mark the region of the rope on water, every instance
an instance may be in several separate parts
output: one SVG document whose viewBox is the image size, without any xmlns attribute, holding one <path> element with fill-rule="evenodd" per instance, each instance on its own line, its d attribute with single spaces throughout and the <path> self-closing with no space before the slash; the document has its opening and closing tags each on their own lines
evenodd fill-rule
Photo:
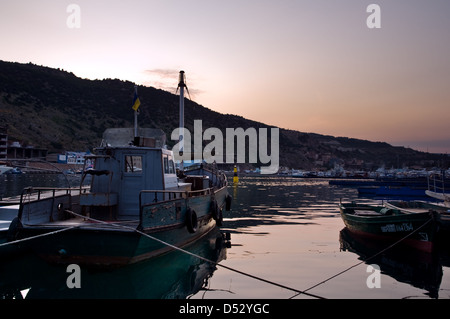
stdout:
<svg viewBox="0 0 450 319">
<path fill-rule="evenodd" d="M 95 219 L 85 216 L 76 213 L 68 210 L 65 211 L 76 216 L 81 217 L 94 222 L 105 224 L 116 227 L 128 229 L 136 232 L 169 247 L 173 248 L 173 249 L 195 257 L 204 261 L 234 272 L 269 284 L 285 289 L 292 291 L 298 294 L 304 294 L 308 296 L 320 299 L 327 299 L 323 297 L 313 294 L 271 281 L 230 267 L 220 264 L 217 262 L 203 257 L 161 240 L 137 229 L 132 227 L 118 224 Z"/>
<path fill-rule="evenodd" d="M 323 284 L 334 278 L 335 278 L 344 273 L 362 264 L 367 262 L 372 259 L 383 253 L 397 245 L 424 227 L 429 223 L 435 219 L 432 217 L 427 221 L 419 227 L 410 233 L 401 238 L 389 246 L 368 258 L 365 259 L 360 262 L 359 262 L 328 278 L 302 291 L 306 292 Z M 290 298 L 293 298 L 303 293 L 299 293 Z"/>
<path fill-rule="evenodd" d="M 365 259 L 314 285 L 304 290 L 300 290 L 262 278 L 218 263 L 218 262 L 208 259 L 193 253 L 154 237 L 133 227 L 123 225 L 99 220 L 78 214 L 69 210 L 64 210 L 71 214 L 97 223 L 106 224 L 110 226 L 127 229 L 131 230 L 176 250 L 192 256 L 204 261 L 245 276 L 297 293 L 290 298 L 293 298 L 302 294 L 320 299 L 325 299 L 327 298 L 314 294 L 308 293 L 308 291 L 313 289 L 364 263 L 365 263 L 381 254 L 397 245 L 424 227 L 434 219 L 431 218 L 419 227 L 384 249 L 368 258 Z M 78 225 L 38 235 L 1 244 L 0 247 L 8 245 L 22 242 L 71 230 L 77 228 L 82 228 L 82 225 Z"/>
</svg>

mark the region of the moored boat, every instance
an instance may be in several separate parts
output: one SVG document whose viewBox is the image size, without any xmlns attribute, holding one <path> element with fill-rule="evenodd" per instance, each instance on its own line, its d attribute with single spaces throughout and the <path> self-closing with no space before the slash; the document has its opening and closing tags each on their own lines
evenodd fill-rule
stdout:
<svg viewBox="0 0 450 319">
<path fill-rule="evenodd" d="M 450 193 L 442 193 L 436 192 L 429 190 L 427 190 L 425 191 L 426 195 L 427 195 L 433 198 L 443 201 L 444 205 L 450 208 Z"/>
<path fill-rule="evenodd" d="M 435 203 L 424 201 L 392 201 L 394 200 L 386 202 L 386 206 L 403 211 L 407 213 L 426 213 L 432 211 L 436 212 L 439 217 L 439 232 L 442 234 L 450 235 L 450 207 L 448 207 L 443 204 Z"/>
<path fill-rule="evenodd" d="M 405 244 L 424 251 L 432 251 L 437 229 L 437 224 L 436 220 L 438 217 L 434 212 L 412 213 L 405 212 L 397 209 L 387 207 L 383 205 L 371 205 L 352 203 L 340 203 L 339 207 L 341 216 L 346 226 L 352 232 L 364 236 L 370 237 L 376 240 L 385 241 L 392 244 L 401 240 L 400 244 Z"/>
<path fill-rule="evenodd" d="M 227 180 L 225 174 L 212 165 L 201 165 L 195 169 L 177 171 L 173 152 L 165 148 L 165 134 L 161 130 L 138 128 L 135 122 L 135 128 L 109 129 L 105 131 L 102 143 L 88 159 L 95 163 L 92 169 L 83 172 L 79 190 L 62 193 L 57 189 L 52 190 L 52 196 L 44 198 L 32 196 L 39 188 L 26 188 L 21 197 L 18 215 L 10 231 L 14 240 L 27 238 L 26 244 L 39 255 L 51 262 L 98 266 L 119 266 L 133 263 L 159 255 L 194 242 L 222 223 L 224 207 L 229 209 L 231 200 L 227 190 Z M 87 191 L 83 186 L 85 178 L 91 178 L 90 187 Z"/>
<path fill-rule="evenodd" d="M 450 208 L 450 193 L 447 191 L 448 187 L 448 183 L 445 181 L 448 181 L 445 176 L 445 172 L 444 170 L 439 174 L 433 174 L 428 177 L 428 188 L 425 192 L 428 196 L 441 201 L 443 205 Z"/>
</svg>

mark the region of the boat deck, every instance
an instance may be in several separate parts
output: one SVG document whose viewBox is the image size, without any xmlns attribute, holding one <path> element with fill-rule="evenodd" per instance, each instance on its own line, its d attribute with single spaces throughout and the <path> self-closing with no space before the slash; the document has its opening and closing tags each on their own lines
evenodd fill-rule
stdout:
<svg viewBox="0 0 450 319">
<path fill-rule="evenodd" d="M 354 210 L 354 215 L 361 216 L 384 216 L 380 213 L 375 211 L 367 210 L 357 209 L 359 210 Z"/>
<path fill-rule="evenodd" d="M 73 196 L 77 196 L 80 194 L 80 187 L 76 188 L 62 188 L 58 189 L 50 188 L 47 189 L 43 188 L 39 188 L 39 191 L 34 192 L 30 194 L 24 194 L 23 196 L 24 200 L 29 201 L 35 201 L 41 199 L 50 198 L 54 196 L 59 196 L 67 194 L 71 194 Z M 22 195 L 18 195 L 0 199 L 0 206 L 19 205 L 21 200 Z M 90 187 L 82 187 L 81 192 L 87 191 Z"/>
<path fill-rule="evenodd" d="M 23 227 L 35 228 L 34 227 L 53 229 L 54 228 L 77 227 L 85 229 L 103 229 L 101 230 L 110 229 L 122 229 L 125 231 L 133 231 L 137 228 L 139 224 L 139 220 L 111 220 L 99 222 L 92 221 L 81 217 L 78 217 L 60 221 L 55 221 L 46 223 L 34 224 L 27 224 L 26 221 L 23 221 Z"/>
</svg>

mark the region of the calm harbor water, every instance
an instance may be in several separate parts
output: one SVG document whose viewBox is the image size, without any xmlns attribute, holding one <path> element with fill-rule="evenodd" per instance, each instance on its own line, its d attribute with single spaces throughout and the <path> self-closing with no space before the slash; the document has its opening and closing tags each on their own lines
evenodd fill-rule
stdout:
<svg viewBox="0 0 450 319">
<path fill-rule="evenodd" d="M 286 287 L 301 291 L 314 287 L 306 292 L 320 297 L 353 299 L 450 298 L 450 254 L 444 246 L 435 254 L 422 254 L 418 252 L 388 251 L 369 262 L 380 267 L 379 287 L 369 288 L 373 272 L 368 272 L 369 264 L 361 261 L 383 249 L 348 234 L 340 217 L 337 205 L 341 201 L 355 200 L 373 202 L 367 199 L 359 198 L 356 189 L 331 185 L 324 179 L 307 179 L 273 176 L 241 176 L 238 184 L 230 186 L 229 191 L 233 198 L 232 210 L 224 213 L 224 224 L 220 231 L 230 233 L 231 243 L 226 243 L 218 230 L 186 249 L 205 258 L 219 262 L 219 267 L 182 252 L 173 252 L 158 258 L 114 270 L 81 269 L 81 288 L 68 288 L 67 282 L 69 275 L 65 266 L 50 265 L 31 254 L 0 262 L 0 298 L 94 298 L 245 299 L 310 299 L 315 297 L 294 292 Z M 9 175 L 0 177 L 0 194 L 4 197 L 18 194 L 24 186 L 68 186 L 66 178 L 56 175 Z M 279 284 L 275 285 L 229 270 L 222 265 Z M 73 187 L 79 184 L 76 176 L 70 178 L 69 182 Z M 332 277 L 347 269 L 349 270 L 337 276 Z"/>
</svg>

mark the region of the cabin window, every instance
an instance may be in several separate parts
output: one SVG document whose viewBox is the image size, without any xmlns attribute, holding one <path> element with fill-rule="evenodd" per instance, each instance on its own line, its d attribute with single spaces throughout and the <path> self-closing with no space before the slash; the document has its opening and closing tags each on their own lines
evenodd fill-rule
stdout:
<svg viewBox="0 0 450 319">
<path fill-rule="evenodd" d="M 175 170 L 174 163 L 172 156 L 169 155 L 168 157 L 169 173 L 170 174 L 175 174 Z"/>
<path fill-rule="evenodd" d="M 164 169 L 164 173 L 167 174 L 169 173 L 168 161 L 168 157 L 167 155 L 163 155 L 163 161 Z"/>
<path fill-rule="evenodd" d="M 126 156 L 125 157 L 125 172 L 142 174 L 142 156 L 132 156 L 128 155 Z"/>
<path fill-rule="evenodd" d="M 166 174 L 175 174 L 175 168 L 173 158 L 171 155 L 163 154 L 163 158 L 164 172 Z"/>
</svg>

